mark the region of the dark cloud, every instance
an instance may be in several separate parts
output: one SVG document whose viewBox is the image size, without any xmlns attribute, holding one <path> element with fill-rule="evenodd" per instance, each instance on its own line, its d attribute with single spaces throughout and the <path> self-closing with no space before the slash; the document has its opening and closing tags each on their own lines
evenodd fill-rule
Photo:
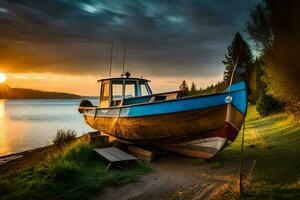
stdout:
<svg viewBox="0 0 300 200">
<path fill-rule="evenodd" d="M 114 64 L 115 68 L 121 68 L 122 50 L 125 23 L 128 27 L 127 42 L 128 50 L 126 64 L 129 70 L 138 72 L 164 76 L 188 75 L 209 76 L 221 71 L 221 60 L 235 32 L 242 30 L 250 8 L 256 5 L 258 0 L 241 1 L 237 0 L 189 0 L 175 1 L 171 0 L 159 1 L 161 0 L 141 1 L 82 0 L 78 1 L 68 0 L 1 0 L 0 5 L 0 67 L 2 71 L 19 72 L 43 72 L 100 74 L 106 72 L 109 65 L 111 38 L 115 40 Z"/>
</svg>

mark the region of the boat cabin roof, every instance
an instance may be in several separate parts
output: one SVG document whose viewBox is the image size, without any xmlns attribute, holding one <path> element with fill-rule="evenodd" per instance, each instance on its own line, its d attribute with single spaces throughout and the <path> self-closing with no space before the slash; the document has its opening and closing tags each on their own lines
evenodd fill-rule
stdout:
<svg viewBox="0 0 300 200">
<path fill-rule="evenodd" d="M 140 78 L 132 78 L 122 77 L 118 77 L 116 78 L 110 78 L 100 79 L 96 82 L 110 81 L 114 81 L 114 80 L 118 81 L 122 80 L 129 81 L 138 81 L 136 80 L 150 82 L 152 81 L 146 79 Z"/>
</svg>

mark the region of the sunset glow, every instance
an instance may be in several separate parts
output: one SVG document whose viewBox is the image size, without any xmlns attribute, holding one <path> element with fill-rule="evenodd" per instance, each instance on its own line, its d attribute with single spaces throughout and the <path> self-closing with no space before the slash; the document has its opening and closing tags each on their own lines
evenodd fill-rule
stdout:
<svg viewBox="0 0 300 200">
<path fill-rule="evenodd" d="M 224 66 L 222 62 L 224 54 L 236 31 L 240 31 L 244 35 L 244 26 L 242 22 L 248 18 L 248 10 L 254 8 L 259 0 L 245 1 L 234 0 L 229 3 L 225 1 L 205 1 L 201 4 L 197 1 L 184 1 L 184 3 L 169 3 L 169 1 L 143 1 L 138 3 L 132 0 L 124 1 L 111 1 L 107 4 L 100 0 L 64 1 L 54 0 L 43 3 L 21 0 L 14 3 L 10 1 L 0 4 L 0 30 L 1 34 L 0 43 L 1 56 L 0 63 L 0 72 L 5 72 L 7 76 L 6 84 L 12 88 L 24 88 L 41 90 L 73 93 L 81 95 L 98 95 L 98 85 L 96 81 L 101 78 L 108 78 L 112 58 L 112 77 L 119 77 L 122 71 L 124 28 L 128 26 L 126 45 L 127 49 L 125 59 L 125 71 L 129 71 L 133 77 L 143 77 L 152 81 L 153 91 L 158 92 L 177 90 L 182 81 L 186 80 L 191 88 L 191 83 L 195 82 L 198 89 L 222 81 Z M 138 11 L 133 14 L 131 10 L 133 6 Z M 111 55 L 112 38 L 114 42 L 113 52 Z M 218 28 L 222 26 L 222 31 Z M 28 21 L 24 19 L 33 19 Z"/>
<path fill-rule="evenodd" d="M 0 83 L 4 83 L 5 82 L 7 78 L 5 74 L 4 73 L 0 73 Z"/>
</svg>

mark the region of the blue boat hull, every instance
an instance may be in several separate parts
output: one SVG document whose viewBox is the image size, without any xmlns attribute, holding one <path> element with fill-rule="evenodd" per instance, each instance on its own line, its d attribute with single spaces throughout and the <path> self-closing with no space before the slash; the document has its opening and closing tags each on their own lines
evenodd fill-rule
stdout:
<svg viewBox="0 0 300 200">
<path fill-rule="evenodd" d="M 154 102 L 148 102 L 125 106 L 110 108 L 104 108 L 92 107 L 83 109 L 83 114 L 86 122 L 95 129 L 115 137 L 120 140 L 127 142 L 152 146 L 156 146 L 174 151 L 195 157 L 210 158 L 214 156 L 225 146 L 234 141 L 243 123 L 247 109 L 247 95 L 245 82 L 243 81 L 231 85 L 230 94 L 232 98 L 232 102 L 225 102 L 226 97 L 229 95 L 229 91 L 209 95 L 190 97 Z"/>
</svg>

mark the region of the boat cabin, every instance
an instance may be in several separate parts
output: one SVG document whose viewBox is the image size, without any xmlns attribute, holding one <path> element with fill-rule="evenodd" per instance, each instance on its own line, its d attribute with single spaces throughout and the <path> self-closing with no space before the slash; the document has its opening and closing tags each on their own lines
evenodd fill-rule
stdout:
<svg viewBox="0 0 300 200">
<path fill-rule="evenodd" d="M 166 100 L 175 99 L 179 97 L 180 91 L 166 93 L 162 93 L 153 95 L 150 87 L 148 83 L 150 81 L 145 79 L 139 78 L 119 77 L 121 78 L 116 78 L 102 79 L 97 81 L 101 83 L 100 90 L 100 100 L 99 107 L 104 108 L 122 106 L 143 103 Z"/>
</svg>

